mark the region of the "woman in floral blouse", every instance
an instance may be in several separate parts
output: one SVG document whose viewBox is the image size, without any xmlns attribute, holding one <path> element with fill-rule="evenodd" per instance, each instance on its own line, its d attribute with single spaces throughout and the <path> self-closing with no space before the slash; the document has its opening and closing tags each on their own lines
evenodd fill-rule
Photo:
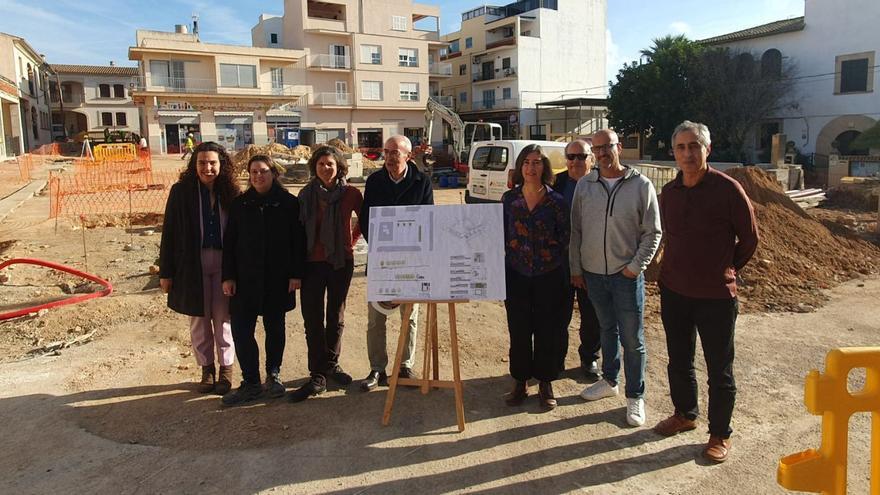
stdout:
<svg viewBox="0 0 880 495">
<path fill-rule="evenodd" d="M 542 407 L 548 410 L 557 407 L 551 383 L 559 376 L 565 320 L 562 307 L 569 290 L 564 265 L 567 261 L 565 254 L 570 235 L 569 209 L 562 195 L 552 190 L 553 176 L 549 159 L 539 145 L 530 145 L 524 148 L 517 159 L 513 177 L 515 187 L 503 195 L 505 241 L 507 298 L 505 302 L 510 336 L 509 367 L 515 382 L 513 389 L 505 398 L 508 405 L 515 406 L 521 404 L 528 395 L 528 380 L 533 377 L 539 381 L 539 399 Z"/>
</svg>

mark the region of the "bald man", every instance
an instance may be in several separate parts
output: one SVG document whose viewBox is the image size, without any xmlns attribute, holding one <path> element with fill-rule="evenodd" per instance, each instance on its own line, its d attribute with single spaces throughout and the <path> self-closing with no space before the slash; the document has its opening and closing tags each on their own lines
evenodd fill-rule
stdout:
<svg viewBox="0 0 880 495">
<path fill-rule="evenodd" d="M 407 137 L 400 135 L 393 135 L 384 143 L 385 164 L 383 168 L 371 174 L 366 181 L 363 204 L 358 219 L 362 235 L 369 243 L 369 211 L 372 206 L 433 205 L 433 192 L 430 178 L 419 171 L 412 159 L 412 144 Z M 387 316 L 375 309 L 372 305 L 368 305 L 367 347 L 371 370 L 366 378 L 361 381 L 361 390 L 366 391 L 374 390 L 378 385 L 387 386 L 387 376 L 386 369 L 388 362 L 386 335 L 387 331 L 386 324 Z M 414 305 L 410 318 L 408 344 L 404 352 L 399 374 L 400 378 L 415 378 L 413 366 L 417 332 L 418 305 Z M 405 308 L 401 305 L 400 310 L 402 316 Z"/>
<path fill-rule="evenodd" d="M 593 136 L 591 150 L 598 160 L 598 167 L 579 181 L 574 194 L 571 217 L 570 264 L 572 285 L 586 289 L 594 306 L 599 321 L 602 358 L 602 379 L 586 388 L 581 395 L 586 401 L 618 396 L 618 377 L 621 366 L 620 349 L 622 344 L 627 405 L 626 420 L 631 426 L 643 426 L 646 420 L 644 396 L 646 357 L 643 320 L 644 302 L 644 271 L 658 248 L 661 237 L 661 226 L 657 195 L 653 183 L 636 170 L 620 163 L 621 144 L 616 132 L 602 129 Z"/>
</svg>

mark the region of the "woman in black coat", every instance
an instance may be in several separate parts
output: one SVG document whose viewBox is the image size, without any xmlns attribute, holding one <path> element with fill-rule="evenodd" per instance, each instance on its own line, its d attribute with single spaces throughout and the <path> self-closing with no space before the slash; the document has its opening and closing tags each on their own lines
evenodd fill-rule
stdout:
<svg viewBox="0 0 880 495">
<path fill-rule="evenodd" d="M 160 286 L 168 296 L 168 305 L 172 310 L 190 316 L 190 329 L 193 352 L 202 370 L 202 377 L 197 389 L 203 393 L 216 392 L 223 395 L 231 389 L 232 369 L 235 354 L 229 315 L 229 299 L 222 294 L 221 283 L 222 235 L 231 203 L 239 193 L 231 160 L 225 149 L 217 143 L 205 142 L 197 146 L 178 182 L 172 186 L 166 205 L 160 248 Z M 215 364 L 215 346 L 219 367 L 219 378 Z"/>
<path fill-rule="evenodd" d="M 223 396 L 223 404 L 235 405 L 255 400 L 263 394 L 263 388 L 260 384 L 259 352 L 254 335 L 257 315 L 261 315 L 265 332 L 266 374 L 265 392 L 271 398 L 283 396 L 285 389 L 279 377 L 285 343 L 285 313 L 295 308 L 295 291 L 300 288 L 305 259 L 305 231 L 299 219 L 299 202 L 278 181 L 279 169 L 268 155 L 255 155 L 248 162 L 250 188 L 232 203 L 224 241 L 222 278 L 224 292 L 231 297 L 232 332 L 243 377 L 241 387 Z"/>
</svg>

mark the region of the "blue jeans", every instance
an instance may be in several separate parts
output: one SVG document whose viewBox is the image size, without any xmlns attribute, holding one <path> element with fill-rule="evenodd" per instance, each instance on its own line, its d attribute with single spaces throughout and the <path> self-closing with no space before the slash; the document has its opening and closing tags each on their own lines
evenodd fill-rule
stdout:
<svg viewBox="0 0 880 495">
<path fill-rule="evenodd" d="M 599 321 L 601 342 L 603 379 L 616 386 L 620 368 L 620 357 L 619 346 L 623 346 L 623 366 L 626 379 L 625 394 L 627 398 L 642 398 L 645 390 L 644 380 L 646 364 L 646 355 L 643 320 L 644 302 L 644 277 L 640 273 L 636 279 L 630 279 L 621 274 L 603 275 L 584 272 L 589 297 L 593 304 Z"/>
</svg>

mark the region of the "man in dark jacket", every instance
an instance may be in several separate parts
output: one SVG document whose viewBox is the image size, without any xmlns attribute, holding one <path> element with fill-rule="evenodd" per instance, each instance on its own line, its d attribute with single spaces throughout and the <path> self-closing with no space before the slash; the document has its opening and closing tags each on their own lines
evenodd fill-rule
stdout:
<svg viewBox="0 0 880 495">
<path fill-rule="evenodd" d="M 407 137 L 400 135 L 390 137 L 385 143 L 384 148 L 385 161 L 384 168 L 371 174 L 366 181 L 363 204 L 358 219 L 362 235 L 369 242 L 369 214 L 371 206 L 433 205 L 433 192 L 430 178 L 418 170 L 414 162 L 410 161 L 413 146 Z M 386 336 L 386 324 L 387 316 L 376 309 L 372 305 L 368 305 L 367 347 L 371 370 L 367 377 L 361 382 L 361 390 L 368 391 L 374 389 L 379 385 L 387 385 L 386 367 L 388 363 Z M 414 373 L 412 369 L 417 331 L 418 305 L 414 305 L 410 316 L 408 345 L 404 352 L 399 376 L 405 378 L 414 378 Z M 404 309 L 401 305 L 400 312 L 404 315 Z"/>
<path fill-rule="evenodd" d="M 566 321 L 563 345 L 562 364 L 560 369 L 565 369 L 564 362 L 568 347 L 568 329 L 573 313 L 575 296 L 577 298 L 580 315 L 580 324 L 579 328 L 580 344 L 578 350 L 582 370 L 588 378 L 594 381 L 599 380 L 599 370 L 597 362 L 600 354 L 600 342 L 599 325 L 595 310 L 584 288 L 572 286 L 569 296 L 565 302 Z M 593 156 L 590 149 L 590 143 L 583 139 L 577 139 L 566 146 L 565 151 L 567 170 L 556 174 L 553 189 L 563 195 L 570 209 L 577 181 L 584 177 L 593 164 Z"/>
</svg>

